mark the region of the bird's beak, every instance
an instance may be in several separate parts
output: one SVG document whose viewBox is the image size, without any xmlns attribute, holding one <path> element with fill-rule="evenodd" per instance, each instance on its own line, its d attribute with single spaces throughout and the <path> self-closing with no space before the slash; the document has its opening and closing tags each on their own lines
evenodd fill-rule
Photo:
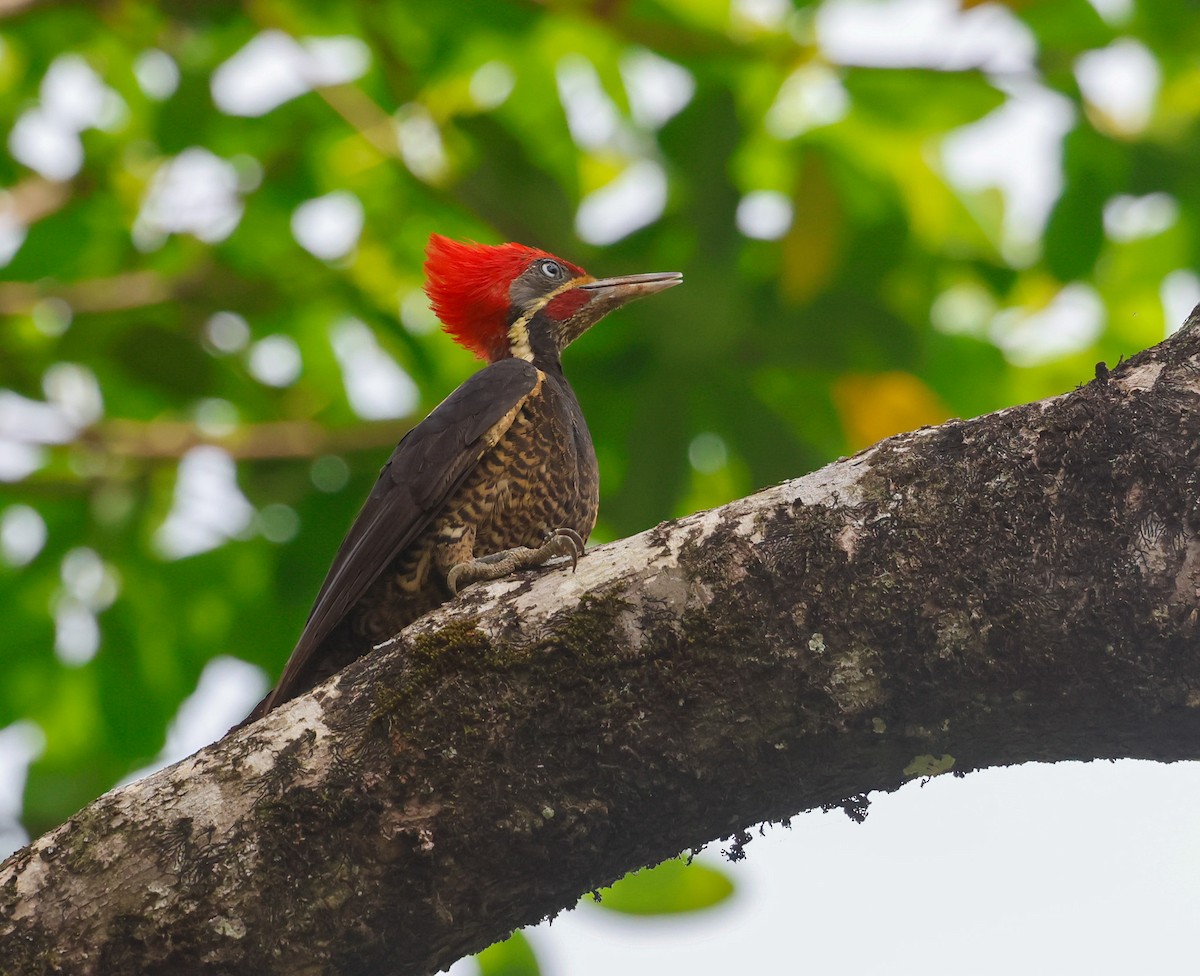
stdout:
<svg viewBox="0 0 1200 976">
<path fill-rule="evenodd" d="M 628 275 L 595 280 L 586 280 L 570 289 L 570 293 L 586 298 L 584 303 L 562 321 L 556 323 L 558 349 L 563 349 L 608 313 L 634 299 L 659 292 L 682 282 L 683 276 L 678 272 Z"/>
<path fill-rule="evenodd" d="M 605 308 L 614 308 L 631 300 L 665 290 L 682 282 L 684 276 L 679 272 L 638 274 L 613 277 L 596 280 L 579 286 L 580 290 L 595 293 L 595 298 L 602 298 Z"/>
</svg>

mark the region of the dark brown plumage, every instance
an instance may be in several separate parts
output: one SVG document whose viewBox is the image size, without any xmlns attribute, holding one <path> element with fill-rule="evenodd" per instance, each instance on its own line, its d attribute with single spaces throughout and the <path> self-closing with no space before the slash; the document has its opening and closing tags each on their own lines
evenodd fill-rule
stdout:
<svg viewBox="0 0 1200 976">
<path fill-rule="evenodd" d="M 448 397 L 398 444 L 334 559 L 304 629 L 275 689 L 250 713 L 247 723 L 313 687 L 465 586 L 563 555 L 576 559 L 595 524 L 598 502 L 598 471 L 590 435 L 577 400 L 561 369 L 561 350 L 609 311 L 632 299 L 670 287 L 683 279 L 676 272 L 596 280 L 579 268 L 542 251 L 516 244 L 489 246 L 459 243 L 433 236 L 426 265 L 427 292 L 448 333 L 489 363 Z"/>
</svg>

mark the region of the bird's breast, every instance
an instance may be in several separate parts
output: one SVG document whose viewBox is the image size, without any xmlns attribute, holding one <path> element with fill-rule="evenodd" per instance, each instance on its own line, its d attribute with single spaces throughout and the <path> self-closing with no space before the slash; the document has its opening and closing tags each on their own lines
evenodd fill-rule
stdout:
<svg viewBox="0 0 1200 976">
<path fill-rule="evenodd" d="M 572 394 L 546 382 L 538 395 L 528 398 L 503 436 L 481 461 L 479 489 L 489 496 L 487 517 L 478 525 L 475 543 L 475 557 L 515 546 L 539 546 L 551 530 L 564 527 L 572 528 L 586 539 L 594 526 L 598 507 L 598 476 L 594 451 L 584 421 Z"/>
</svg>

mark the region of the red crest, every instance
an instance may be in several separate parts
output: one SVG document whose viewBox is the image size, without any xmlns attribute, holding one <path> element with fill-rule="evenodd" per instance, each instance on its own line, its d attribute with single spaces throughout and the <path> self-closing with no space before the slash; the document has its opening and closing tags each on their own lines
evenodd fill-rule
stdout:
<svg viewBox="0 0 1200 976">
<path fill-rule="evenodd" d="M 426 280 L 425 291 L 445 331 L 464 347 L 485 361 L 495 361 L 506 356 L 508 349 L 507 323 L 510 301 L 509 289 L 512 283 L 533 261 L 543 258 L 558 260 L 572 272 L 581 276 L 584 271 L 541 250 L 516 243 L 488 245 L 454 241 L 433 233 L 427 246 L 425 268 Z"/>
</svg>

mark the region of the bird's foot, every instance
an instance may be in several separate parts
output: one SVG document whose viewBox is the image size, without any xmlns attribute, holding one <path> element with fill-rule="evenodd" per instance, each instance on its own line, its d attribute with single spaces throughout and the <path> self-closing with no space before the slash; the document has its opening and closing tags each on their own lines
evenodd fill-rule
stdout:
<svg viewBox="0 0 1200 976">
<path fill-rule="evenodd" d="M 452 595 L 457 596 L 462 588 L 476 582 L 494 580 L 521 569 L 540 566 L 557 557 L 564 556 L 570 557 L 573 572 L 579 559 L 584 552 L 584 540 L 574 529 L 562 527 L 553 531 L 540 548 L 518 547 L 487 555 L 454 565 L 447 574 L 447 585 Z"/>
</svg>

